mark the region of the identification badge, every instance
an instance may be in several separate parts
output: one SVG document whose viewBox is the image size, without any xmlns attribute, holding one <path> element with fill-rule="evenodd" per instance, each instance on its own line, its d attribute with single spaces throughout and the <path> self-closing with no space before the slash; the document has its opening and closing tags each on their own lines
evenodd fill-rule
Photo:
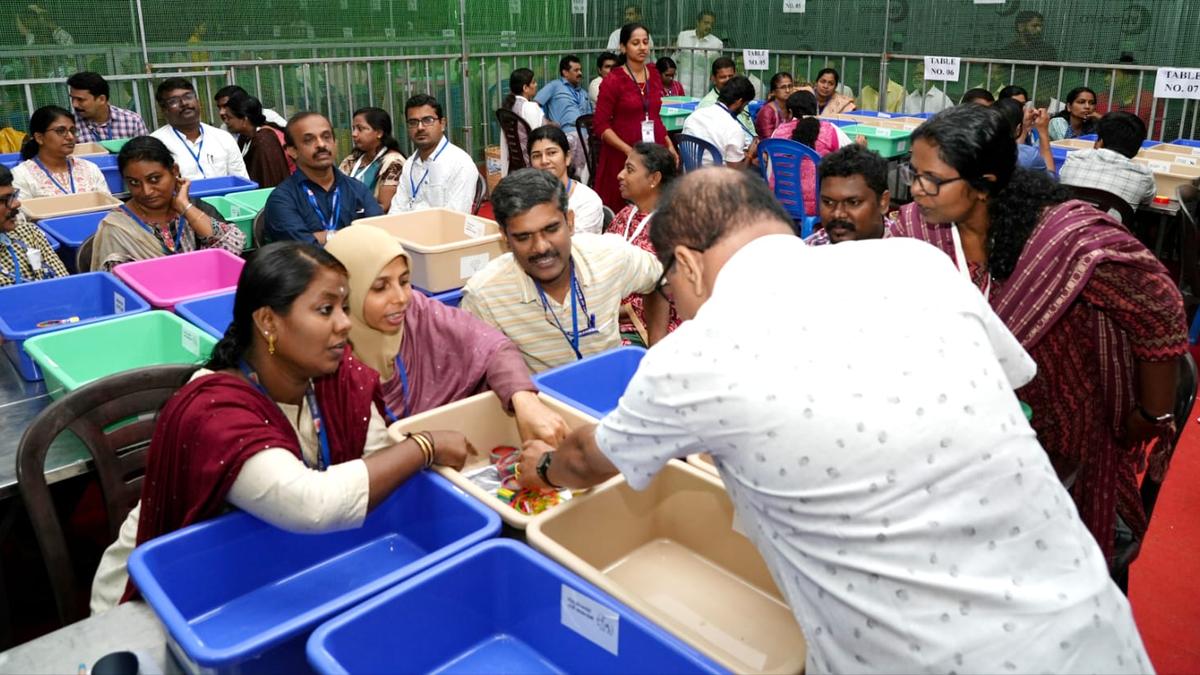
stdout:
<svg viewBox="0 0 1200 675">
<path fill-rule="evenodd" d="M 654 123 L 650 119 L 645 119 L 641 124 L 641 140 L 645 143 L 655 143 Z"/>
<path fill-rule="evenodd" d="M 42 268 L 43 261 L 42 252 L 38 249 L 31 248 L 26 251 L 27 258 L 31 268 L 35 274 Z"/>
</svg>

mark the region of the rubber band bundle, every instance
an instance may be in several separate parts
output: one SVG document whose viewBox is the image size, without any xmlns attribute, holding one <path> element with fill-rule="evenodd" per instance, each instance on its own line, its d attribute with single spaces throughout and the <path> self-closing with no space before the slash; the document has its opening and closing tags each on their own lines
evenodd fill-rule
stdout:
<svg viewBox="0 0 1200 675">
<path fill-rule="evenodd" d="M 519 453 L 517 449 L 509 446 L 500 446 L 493 449 L 490 454 L 491 461 L 495 466 L 501 479 L 500 488 L 496 490 L 496 496 L 516 510 L 527 515 L 535 515 L 560 504 L 564 497 L 557 491 L 544 491 L 521 488 L 517 479 L 517 468 L 519 464 Z"/>
</svg>

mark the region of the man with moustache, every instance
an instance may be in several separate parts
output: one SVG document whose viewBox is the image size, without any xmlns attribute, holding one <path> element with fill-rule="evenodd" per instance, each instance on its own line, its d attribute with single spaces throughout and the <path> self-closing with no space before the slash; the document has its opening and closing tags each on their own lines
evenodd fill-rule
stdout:
<svg viewBox="0 0 1200 675">
<path fill-rule="evenodd" d="M 297 165 L 297 170 L 274 189 L 265 206 L 264 236 L 267 241 L 295 240 L 323 244 L 339 230 L 348 226 L 356 219 L 384 214 L 371 192 L 362 182 L 343 174 L 335 166 L 336 140 L 329 120 L 319 113 L 303 112 L 292 117 L 285 130 L 285 150 Z"/>
<path fill-rule="evenodd" d="M 654 255 L 614 235 L 574 234 L 574 214 L 569 211 L 565 186 L 551 174 L 534 168 L 513 172 L 500 182 L 491 198 L 495 214 L 510 252 L 493 260 L 467 282 L 460 307 L 498 328 L 518 347 L 531 371 L 538 372 L 617 347 L 621 345 L 619 316 L 622 299 L 632 293 L 644 294 L 647 323 L 666 329 L 668 303 L 655 291 L 664 270 Z"/>
<path fill-rule="evenodd" d="M 76 125 L 79 131 L 75 141 L 82 143 L 135 137 L 149 133 L 142 118 L 135 112 L 118 107 L 110 103 L 110 88 L 108 82 L 99 74 L 91 71 L 77 72 L 67 79 L 70 99 L 75 115 Z"/>
<path fill-rule="evenodd" d="M 21 204 L 19 190 L 14 187 L 12 172 L 0 164 L 0 287 L 8 286 L 66 276 L 68 272 L 40 228 L 28 222 L 20 212 Z"/>
<path fill-rule="evenodd" d="M 406 124 L 409 136 L 416 150 L 405 164 L 388 213 L 392 214 L 434 208 L 444 208 L 463 213 L 471 213 L 477 186 L 481 178 L 475 163 L 467 152 L 455 145 L 445 136 L 446 122 L 442 105 L 437 99 L 426 94 L 418 94 L 409 98 L 405 105 Z"/>
<path fill-rule="evenodd" d="M 200 103 L 192 83 L 182 77 L 170 77 L 158 85 L 155 98 L 169 123 L 150 134 L 162 141 L 173 154 L 182 177 L 191 180 L 231 176 L 249 179 L 240 149 L 233 137 L 229 133 L 201 122 Z"/>
<path fill-rule="evenodd" d="M 890 193 L 887 181 L 887 161 L 876 153 L 853 143 L 825 156 L 819 165 L 820 185 L 820 210 L 823 227 L 804 240 L 808 245 L 815 246 L 860 240 L 887 238 L 893 224 L 886 216 L 890 203 Z"/>
</svg>

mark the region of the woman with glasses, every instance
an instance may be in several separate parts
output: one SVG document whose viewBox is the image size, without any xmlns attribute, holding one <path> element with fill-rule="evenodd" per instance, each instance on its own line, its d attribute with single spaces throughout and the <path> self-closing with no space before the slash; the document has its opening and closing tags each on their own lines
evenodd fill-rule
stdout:
<svg viewBox="0 0 1200 675">
<path fill-rule="evenodd" d="M 664 190 L 675 178 L 677 174 L 673 159 L 666 149 L 656 144 L 638 143 L 626 158 L 625 166 L 617 177 L 622 197 L 630 203 L 616 215 L 607 229 L 607 234 L 615 234 L 650 253 L 656 253 L 650 238 L 653 215 Z M 623 344 L 654 344 L 665 335 L 658 335 L 658 327 L 646 319 L 643 297 L 635 293 L 624 298 L 622 306 L 629 311 L 623 314 L 620 329 Z M 672 331 L 681 323 L 671 303 L 666 333 Z"/>
<path fill-rule="evenodd" d="M 412 291 L 408 254 L 394 237 L 379 228 L 362 225 L 344 229 L 326 245 L 326 250 L 345 265 L 349 275 L 349 338 L 357 357 L 380 374 L 382 403 L 380 411 L 390 423 L 491 389 L 497 394 L 504 410 L 514 415 L 522 438 L 556 442 L 568 433 L 564 420 L 540 402 L 529 371 L 518 349 L 500 331 L 466 312 Z"/>
<path fill-rule="evenodd" d="M 173 155 L 161 141 L 151 136 L 142 136 L 130 140 L 118 154 L 118 167 L 131 194 L 130 201 L 105 215 L 94 236 L 91 263 L 91 271 L 108 271 L 122 263 L 209 248 L 220 248 L 239 255 L 243 249 L 246 235 L 234 225 L 224 222 L 217 211 L 203 202 L 189 199 L 190 180 L 180 177 Z"/>
<path fill-rule="evenodd" d="M 778 72 L 770 80 L 770 95 L 768 100 L 759 110 L 755 118 L 755 126 L 760 139 L 769 139 L 780 124 L 791 119 L 791 114 L 787 106 L 788 97 L 792 94 L 795 88 L 794 81 L 791 74 L 787 72 Z"/>
<path fill-rule="evenodd" d="M 25 199 L 60 196 L 70 194 L 92 192 L 110 193 L 109 189 L 99 166 L 85 159 L 73 157 L 78 130 L 72 113 L 64 108 L 51 105 L 37 109 L 30 118 L 28 134 L 21 148 L 22 162 L 13 168 L 13 184 Z"/>
<path fill-rule="evenodd" d="M 1075 199 L 1047 173 L 1017 168 L 1013 132 L 999 110 L 980 106 L 959 106 L 938 114 L 913 132 L 912 163 L 904 168 L 903 178 L 911 184 L 914 202 L 902 208 L 893 236 L 915 237 L 933 244 L 950 256 L 964 278 L 981 291 L 1037 364 L 1037 376 L 1018 393 L 1033 409 L 1032 425 L 1058 473 L 1070 489 L 1081 517 L 1112 564 L 1115 556 L 1143 538 L 1147 525 L 1135 476 L 1149 461 L 1149 474 L 1161 480 L 1170 457 L 1177 421 L 1173 418 L 1178 360 L 1187 351 L 1187 331 L 1181 294 L 1159 262 L 1119 221 Z"/>
<path fill-rule="evenodd" d="M 29 223 L 20 212 L 20 193 L 13 185 L 13 176 L 7 167 L 0 166 L 0 287 L 65 276 L 69 274 L 40 228 Z"/>
</svg>

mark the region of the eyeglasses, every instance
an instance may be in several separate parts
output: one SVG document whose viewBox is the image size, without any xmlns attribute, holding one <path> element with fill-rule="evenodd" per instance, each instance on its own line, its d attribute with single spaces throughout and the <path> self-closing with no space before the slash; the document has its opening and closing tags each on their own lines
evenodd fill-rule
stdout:
<svg viewBox="0 0 1200 675">
<path fill-rule="evenodd" d="M 192 92 L 188 92 L 188 93 L 178 96 L 166 99 L 163 102 L 163 106 L 168 109 L 172 109 L 180 107 L 184 103 L 193 103 L 197 101 L 196 93 Z"/>
<path fill-rule="evenodd" d="M 924 174 L 918 173 L 912 168 L 911 164 L 905 164 L 900 167 L 899 175 L 902 181 L 911 186 L 915 183 L 919 185 L 922 191 L 929 196 L 935 196 L 939 194 L 942 185 L 966 179 L 961 176 L 944 179 Z"/>
<path fill-rule="evenodd" d="M 12 208 L 15 202 L 19 201 L 20 194 L 20 190 L 15 188 L 13 192 L 6 195 L 0 195 L 0 204 L 2 204 L 8 208 Z"/>
<path fill-rule="evenodd" d="M 655 292 L 657 293 L 669 303 L 672 299 L 666 294 L 666 288 L 669 283 L 667 277 L 676 262 L 676 258 L 673 254 L 668 261 L 663 267 L 663 271 L 655 286 Z"/>
<path fill-rule="evenodd" d="M 793 91 L 796 87 L 794 83 L 788 83 L 786 84 L 782 84 L 776 87 L 776 90 L 783 91 Z"/>
<path fill-rule="evenodd" d="M 78 135 L 78 128 L 74 127 L 60 126 L 47 129 L 47 131 L 53 132 L 60 136 L 69 136 L 74 137 Z"/>
<path fill-rule="evenodd" d="M 431 127 L 442 118 L 431 116 L 427 116 L 420 118 L 410 118 L 406 120 L 407 126 L 410 129 L 415 129 L 419 127 Z"/>
</svg>

